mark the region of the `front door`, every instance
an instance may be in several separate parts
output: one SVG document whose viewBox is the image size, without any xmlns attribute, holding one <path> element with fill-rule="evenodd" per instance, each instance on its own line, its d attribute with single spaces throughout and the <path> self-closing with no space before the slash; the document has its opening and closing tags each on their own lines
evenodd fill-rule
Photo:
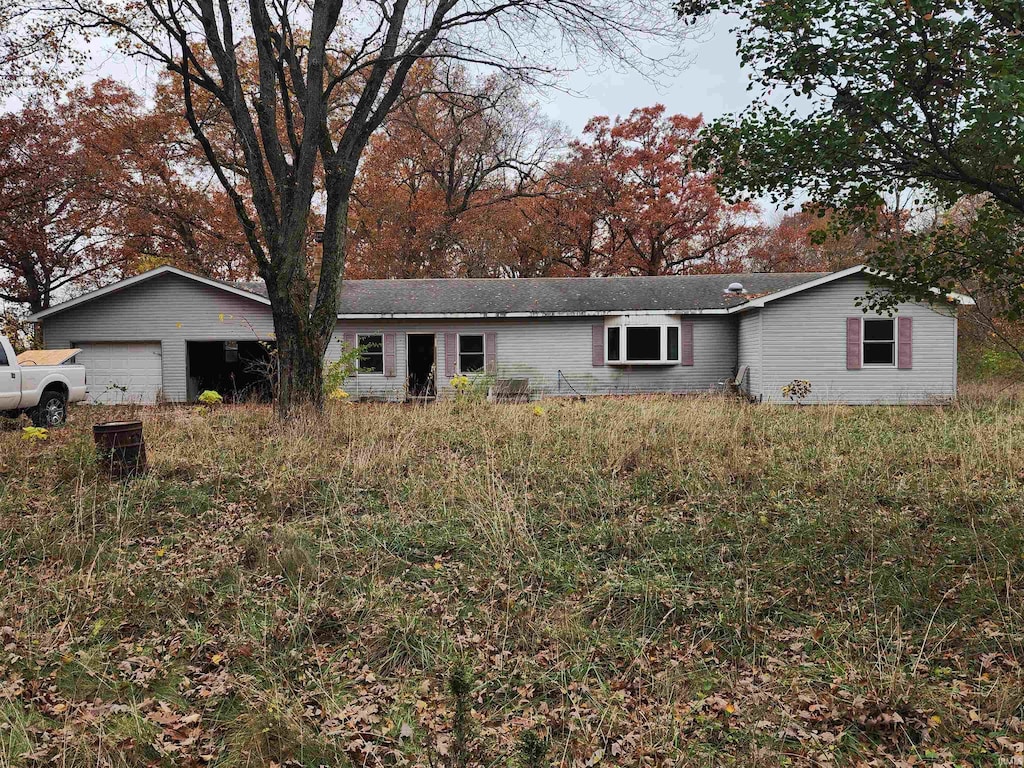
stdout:
<svg viewBox="0 0 1024 768">
<path fill-rule="evenodd" d="M 4 345 L 0 342 L 0 412 L 15 409 L 19 406 L 21 397 L 21 386 L 20 373 L 15 360 L 10 359 Z"/>
<path fill-rule="evenodd" d="M 408 388 L 409 396 L 421 398 L 434 396 L 436 392 L 435 380 L 436 374 L 435 339 L 434 334 L 407 334 L 407 354 Z"/>
</svg>

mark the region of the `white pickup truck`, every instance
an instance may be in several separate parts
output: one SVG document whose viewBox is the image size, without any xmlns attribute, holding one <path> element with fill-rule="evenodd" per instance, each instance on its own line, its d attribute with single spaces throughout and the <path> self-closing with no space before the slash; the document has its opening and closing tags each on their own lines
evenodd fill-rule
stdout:
<svg viewBox="0 0 1024 768">
<path fill-rule="evenodd" d="M 16 417 L 21 413 L 27 413 L 36 426 L 49 427 L 62 425 L 66 421 L 68 403 L 84 400 L 86 395 L 86 374 L 84 366 L 65 364 L 34 364 L 28 361 L 20 363 L 8 339 L 0 335 L 0 415 Z M 70 359 L 79 350 L 66 350 L 66 359 Z M 50 358 L 59 360 L 61 350 Z"/>
</svg>

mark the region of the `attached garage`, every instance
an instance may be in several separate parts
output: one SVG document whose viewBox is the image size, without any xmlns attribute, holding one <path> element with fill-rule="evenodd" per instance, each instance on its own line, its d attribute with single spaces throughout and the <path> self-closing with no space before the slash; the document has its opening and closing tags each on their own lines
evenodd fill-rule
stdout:
<svg viewBox="0 0 1024 768">
<path fill-rule="evenodd" d="M 173 402 L 193 401 L 201 388 L 222 388 L 226 398 L 244 387 L 249 348 L 273 343 L 273 322 L 267 299 L 249 290 L 185 273 L 170 267 L 162 267 L 71 300 L 41 313 L 39 326 L 44 348 L 58 349 L 78 347 L 83 350 L 75 359 L 86 367 L 89 401 L 101 404 Z M 231 362 L 234 349 L 239 350 L 236 369 L 211 371 L 222 378 L 211 377 L 208 363 L 216 359 L 223 365 Z"/>
<path fill-rule="evenodd" d="M 73 345 L 81 349 L 76 358 L 76 362 L 85 366 L 87 373 L 87 402 L 99 404 L 152 404 L 157 401 L 162 387 L 161 342 L 77 342 Z"/>
</svg>

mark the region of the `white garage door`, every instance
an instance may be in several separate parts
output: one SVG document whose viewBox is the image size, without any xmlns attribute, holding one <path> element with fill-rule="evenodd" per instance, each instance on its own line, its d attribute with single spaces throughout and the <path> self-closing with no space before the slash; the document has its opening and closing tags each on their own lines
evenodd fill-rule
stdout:
<svg viewBox="0 0 1024 768">
<path fill-rule="evenodd" d="M 86 343 L 74 344 L 82 350 L 76 357 L 76 362 L 85 366 L 87 382 L 87 402 L 102 404 L 132 403 L 149 404 L 155 403 L 158 393 L 162 386 L 161 345 L 157 342 L 119 343 Z"/>
</svg>

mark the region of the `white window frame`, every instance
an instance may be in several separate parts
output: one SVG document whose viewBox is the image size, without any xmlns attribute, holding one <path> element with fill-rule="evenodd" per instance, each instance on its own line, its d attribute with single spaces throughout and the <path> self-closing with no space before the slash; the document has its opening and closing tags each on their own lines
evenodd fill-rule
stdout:
<svg viewBox="0 0 1024 768">
<path fill-rule="evenodd" d="M 605 363 L 612 365 L 623 364 L 623 359 L 625 351 L 625 335 L 624 330 L 625 326 L 614 324 L 612 325 L 606 325 L 604 331 L 605 334 L 604 341 Z M 610 333 L 613 328 L 618 332 L 618 357 L 614 359 L 610 358 Z"/>
<path fill-rule="evenodd" d="M 861 317 L 861 335 L 860 344 L 861 366 L 869 368 L 895 368 L 898 364 L 898 343 L 898 323 L 896 317 L 874 316 L 872 317 Z M 864 356 L 865 344 L 886 344 L 892 343 L 893 354 L 891 363 L 875 363 L 865 362 Z M 866 322 L 875 320 L 886 320 L 892 322 L 892 341 L 873 340 L 873 341 L 866 340 Z"/>
<path fill-rule="evenodd" d="M 476 375 L 485 373 L 487 364 L 487 344 L 486 333 L 458 333 L 456 343 L 456 368 L 458 375 Z M 481 353 L 483 357 L 483 361 L 480 369 L 472 371 L 462 371 L 462 361 L 461 340 L 464 337 L 480 337 L 481 341 Z M 466 353 L 469 354 L 478 354 L 476 353 Z"/>
<path fill-rule="evenodd" d="M 356 359 L 356 370 L 358 374 L 367 375 L 382 375 L 384 371 L 384 334 L 375 332 L 356 333 L 356 346 L 358 350 L 363 346 L 362 339 L 366 337 L 373 337 L 375 336 L 380 338 L 380 347 L 381 371 L 371 369 L 363 370 L 361 366 L 362 360 L 362 352 Z M 375 357 L 377 353 L 372 353 Z"/>
<path fill-rule="evenodd" d="M 659 366 L 678 365 L 681 360 L 681 347 L 682 339 L 680 319 L 676 316 L 653 313 L 648 314 L 628 315 L 606 319 L 604 334 L 604 355 L 606 365 L 617 366 Z M 630 327 L 651 328 L 660 328 L 660 356 L 658 360 L 632 360 L 627 359 L 628 331 Z M 610 359 L 609 354 L 609 332 L 611 328 L 619 328 L 619 359 Z M 668 330 L 671 326 L 677 329 L 677 346 L 675 359 L 668 358 Z"/>
</svg>

